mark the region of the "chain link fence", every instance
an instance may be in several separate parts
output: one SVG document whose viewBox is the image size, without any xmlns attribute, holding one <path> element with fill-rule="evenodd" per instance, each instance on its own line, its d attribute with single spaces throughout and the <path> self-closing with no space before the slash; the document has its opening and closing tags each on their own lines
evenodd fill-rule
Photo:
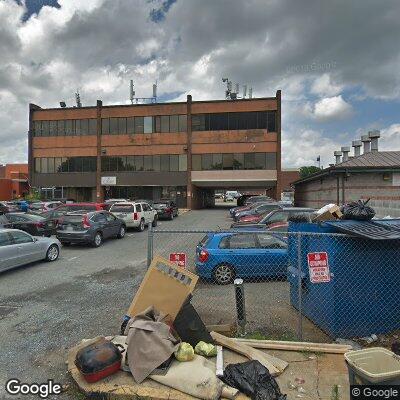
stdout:
<svg viewBox="0 0 400 400">
<path fill-rule="evenodd" d="M 148 264 L 155 254 L 176 262 L 198 275 L 200 279 L 193 294 L 192 303 L 207 325 L 235 323 L 239 332 L 279 340 L 301 340 L 323 342 L 335 338 L 354 338 L 375 334 L 392 332 L 400 328 L 399 310 L 400 302 L 400 242 L 365 240 L 342 234 L 312 233 L 308 232 L 284 233 L 260 231 L 249 231 L 155 230 L 149 229 Z"/>
</svg>

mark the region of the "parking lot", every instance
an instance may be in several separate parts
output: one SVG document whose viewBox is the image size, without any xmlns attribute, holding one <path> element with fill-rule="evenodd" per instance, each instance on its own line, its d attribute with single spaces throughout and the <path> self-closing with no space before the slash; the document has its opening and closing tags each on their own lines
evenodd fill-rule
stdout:
<svg viewBox="0 0 400 400">
<path fill-rule="evenodd" d="M 66 352 L 72 345 L 84 338 L 117 333 L 123 317 L 146 270 L 147 250 L 147 232 L 129 231 L 123 240 L 108 240 L 99 248 L 77 246 L 63 247 L 59 261 L 51 263 L 37 263 L 0 274 L 0 340 L 2 347 L 0 362 L 3 367 L 0 373 L 1 389 L 8 378 L 17 377 L 23 381 L 43 382 L 50 378 L 63 383 L 67 382 L 65 363 Z M 296 313 L 289 306 L 288 286 L 285 281 L 246 283 L 246 301 L 248 313 L 248 326 L 250 331 L 260 331 L 275 337 L 294 336 L 296 327 Z M 193 301 L 205 323 L 228 323 L 234 321 L 235 315 L 233 286 L 218 286 L 203 282 L 198 284 Z M 227 228 L 231 221 L 227 216 L 226 207 L 207 210 L 190 211 L 171 221 L 161 221 L 156 229 L 183 230 L 197 229 L 201 230 Z M 170 235 L 155 233 L 153 253 L 157 254 L 157 248 L 173 250 L 175 238 Z M 310 327 L 310 339 L 318 340 L 321 333 Z"/>
</svg>

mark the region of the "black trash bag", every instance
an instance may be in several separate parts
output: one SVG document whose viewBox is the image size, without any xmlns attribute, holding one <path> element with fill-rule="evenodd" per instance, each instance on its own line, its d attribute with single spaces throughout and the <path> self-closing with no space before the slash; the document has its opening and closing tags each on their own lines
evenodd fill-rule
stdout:
<svg viewBox="0 0 400 400">
<path fill-rule="evenodd" d="M 230 364 L 225 368 L 223 376 L 221 379 L 228 385 L 237 389 L 248 396 L 253 400 L 286 400 L 286 395 L 282 394 L 276 380 L 272 377 L 267 368 L 262 365 L 259 361 L 254 360 L 236 364 Z"/>
<path fill-rule="evenodd" d="M 375 216 L 375 212 L 373 208 L 367 206 L 369 199 L 367 201 L 359 200 L 357 202 L 353 202 L 343 205 L 341 209 L 342 215 L 343 213 L 342 219 L 351 220 L 369 221 Z"/>
</svg>

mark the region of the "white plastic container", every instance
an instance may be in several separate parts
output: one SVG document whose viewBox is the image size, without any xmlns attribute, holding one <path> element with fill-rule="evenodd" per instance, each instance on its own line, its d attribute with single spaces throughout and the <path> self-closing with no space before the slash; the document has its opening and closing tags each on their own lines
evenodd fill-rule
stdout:
<svg viewBox="0 0 400 400">
<path fill-rule="evenodd" d="M 367 384 L 400 385 L 400 357 L 385 348 L 376 347 L 374 348 L 370 348 L 348 352 L 344 354 L 345 359 L 348 367 L 350 384 Z"/>
</svg>

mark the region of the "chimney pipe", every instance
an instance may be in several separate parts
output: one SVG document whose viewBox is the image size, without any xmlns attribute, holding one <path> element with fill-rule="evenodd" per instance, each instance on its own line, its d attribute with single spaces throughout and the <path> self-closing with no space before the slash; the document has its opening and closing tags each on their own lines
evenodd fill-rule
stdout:
<svg viewBox="0 0 400 400">
<path fill-rule="evenodd" d="M 361 140 L 354 140 L 356 141 L 352 141 L 352 146 L 354 149 L 354 157 L 356 157 L 360 156 L 361 152 L 362 143 Z"/>
<path fill-rule="evenodd" d="M 349 157 L 350 147 L 344 146 L 346 147 L 341 147 L 341 150 L 343 154 L 343 160 L 341 161 L 345 162 L 349 160 Z"/>
<path fill-rule="evenodd" d="M 369 153 L 370 151 L 370 144 L 371 140 L 368 135 L 362 135 L 361 137 L 361 141 L 362 141 L 364 146 L 363 153 L 364 154 Z"/>
<path fill-rule="evenodd" d="M 336 162 L 334 163 L 339 164 L 341 161 L 342 152 L 340 151 L 336 151 L 335 150 L 334 155 L 336 159 Z"/>
<path fill-rule="evenodd" d="M 373 130 L 368 133 L 368 135 L 371 140 L 371 151 L 374 152 L 378 152 L 378 140 L 380 137 L 380 131 L 378 130 Z"/>
</svg>

